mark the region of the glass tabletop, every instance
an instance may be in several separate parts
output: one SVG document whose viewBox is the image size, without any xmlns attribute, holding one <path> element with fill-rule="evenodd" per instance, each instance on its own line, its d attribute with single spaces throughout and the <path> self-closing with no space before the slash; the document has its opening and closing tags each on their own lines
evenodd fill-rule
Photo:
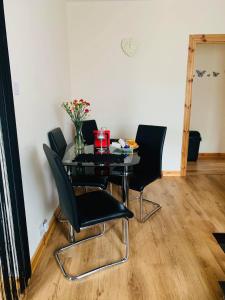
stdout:
<svg viewBox="0 0 225 300">
<path fill-rule="evenodd" d="M 71 166 L 125 166 L 132 166 L 138 164 L 140 160 L 140 158 L 137 152 L 129 153 L 125 153 L 121 152 L 121 150 L 112 146 L 110 146 L 108 151 L 103 153 L 100 153 L 96 152 L 93 145 L 85 145 L 84 150 L 80 153 L 76 150 L 74 143 L 68 145 L 66 149 L 65 154 L 62 161 L 64 165 Z M 105 160 L 107 161 L 86 161 L 78 160 L 80 161 L 75 161 L 75 159 L 79 157 L 79 154 L 91 154 L 91 155 L 98 156 L 104 155 L 111 154 L 120 156 L 123 155 L 122 159 L 118 162 L 112 161 Z M 81 155 L 80 158 L 82 158 Z"/>
</svg>

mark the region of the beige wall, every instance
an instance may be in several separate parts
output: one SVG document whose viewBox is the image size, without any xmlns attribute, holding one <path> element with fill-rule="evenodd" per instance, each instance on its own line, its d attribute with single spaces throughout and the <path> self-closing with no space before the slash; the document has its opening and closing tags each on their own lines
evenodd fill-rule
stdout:
<svg viewBox="0 0 225 300">
<path fill-rule="evenodd" d="M 190 34 L 209 33 L 225 33 L 225 1 L 212 1 L 208 0 L 192 1 L 165 0 L 159 1 L 153 0 L 151 1 L 68 1 L 67 7 L 70 53 L 71 96 L 88 98 L 92 103 L 92 115 L 97 121 L 100 126 L 106 126 L 110 128 L 114 136 L 134 137 L 138 123 L 168 125 L 163 162 L 163 170 L 180 170 L 181 147 L 187 59 L 188 39 Z M 139 44 L 137 55 L 131 58 L 124 55 L 120 47 L 121 39 L 131 37 L 137 40 Z"/>
<path fill-rule="evenodd" d="M 225 153 L 225 45 L 206 44 L 208 45 L 198 45 L 196 50 L 195 59 L 195 70 L 208 71 L 200 78 L 195 71 L 195 75 L 193 85 L 193 91 L 191 119 L 191 129 L 197 130 L 201 133 L 202 139 L 200 146 L 200 152 Z M 221 73 L 216 77 L 213 76 L 213 72 Z"/>
<path fill-rule="evenodd" d="M 57 204 L 57 199 L 52 179 L 42 147 L 43 142 L 48 142 L 47 136 L 47 132 L 56 126 L 61 126 L 65 130 L 66 128 L 65 115 L 60 106 L 62 100 L 66 98 L 68 94 L 69 87 L 66 32 L 65 27 L 65 4 L 63 0 L 22 0 L 18 1 L 12 0 L 5 0 L 5 9 L 7 30 L 12 77 L 13 81 L 18 81 L 20 89 L 20 95 L 14 94 L 16 116 L 24 193 L 27 219 L 29 243 L 32 256 L 41 238 L 39 231 L 39 227 L 45 218 L 49 221 Z"/>
</svg>

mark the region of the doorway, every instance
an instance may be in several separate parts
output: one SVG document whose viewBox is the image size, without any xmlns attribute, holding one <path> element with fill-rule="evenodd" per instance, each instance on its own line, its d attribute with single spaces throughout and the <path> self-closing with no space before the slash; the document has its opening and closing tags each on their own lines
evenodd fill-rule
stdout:
<svg viewBox="0 0 225 300">
<path fill-rule="evenodd" d="M 217 70 L 200 70 L 196 74 L 195 63 L 196 53 L 198 44 L 199 46 L 208 44 L 213 45 L 220 44 L 225 45 L 225 34 L 220 34 L 218 35 L 191 35 L 189 39 L 189 47 L 188 60 L 187 71 L 186 92 L 184 112 L 184 120 L 183 133 L 182 150 L 181 173 L 182 176 L 186 176 L 188 167 L 187 160 L 188 156 L 189 136 L 191 120 L 191 115 L 193 92 L 193 86 L 196 76 L 207 76 L 208 80 L 212 75 L 212 80 L 219 76 Z M 212 157 L 209 156 L 207 157 L 203 155 L 201 159 L 202 164 L 195 165 L 196 169 L 201 168 L 205 168 L 206 172 L 210 170 L 215 163 L 213 155 L 218 154 L 217 161 L 223 157 L 219 157 L 219 153 L 213 153 Z M 209 162 L 211 158 L 211 164 Z M 220 165 L 221 168 L 221 162 Z M 213 170 L 210 171 L 213 172 Z"/>
</svg>

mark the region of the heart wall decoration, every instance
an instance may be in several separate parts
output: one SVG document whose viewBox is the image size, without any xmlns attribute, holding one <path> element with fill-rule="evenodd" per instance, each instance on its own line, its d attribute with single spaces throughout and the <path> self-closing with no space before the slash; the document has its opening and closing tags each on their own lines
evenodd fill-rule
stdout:
<svg viewBox="0 0 225 300">
<path fill-rule="evenodd" d="M 125 55 L 130 56 L 128 57 L 133 57 L 137 52 L 138 48 L 138 44 L 137 41 L 132 38 L 125 38 L 123 39 L 122 39 L 121 43 L 121 47 Z"/>
</svg>

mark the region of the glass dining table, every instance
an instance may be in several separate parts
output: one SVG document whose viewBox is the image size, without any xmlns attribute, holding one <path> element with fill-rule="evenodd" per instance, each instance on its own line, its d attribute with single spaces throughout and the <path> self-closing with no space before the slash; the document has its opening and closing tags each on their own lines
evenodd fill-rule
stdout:
<svg viewBox="0 0 225 300">
<path fill-rule="evenodd" d="M 140 157 L 137 152 L 129 153 L 124 153 L 119 149 L 111 146 L 106 151 L 102 153 L 95 149 L 93 145 L 89 145 L 85 146 L 82 152 L 77 151 L 74 144 L 69 144 L 67 147 L 62 161 L 64 166 L 68 168 L 75 167 L 79 169 L 80 167 L 85 169 L 89 167 L 93 169 L 97 167 L 103 168 L 107 168 L 112 174 L 116 171 L 116 175 L 122 177 L 122 186 L 121 184 L 122 192 L 122 200 L 124 205 L 128 206 L 129 194 L 129 174 L 133 173 L 131 167 L 138 164 L 140 160 Z"/>
</svg>

